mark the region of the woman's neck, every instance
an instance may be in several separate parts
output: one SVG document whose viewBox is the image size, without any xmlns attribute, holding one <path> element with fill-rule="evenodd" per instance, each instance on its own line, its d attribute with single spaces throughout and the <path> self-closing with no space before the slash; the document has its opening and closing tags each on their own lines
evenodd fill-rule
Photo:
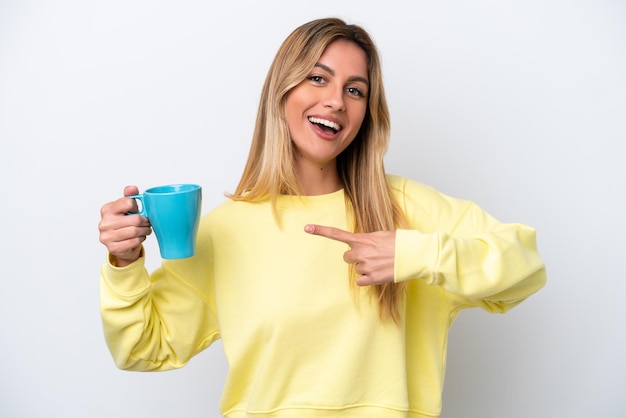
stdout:
<svg viewBox="0 0 626 418">
<path fill-rule="evenodd" d="M 340 190 L 343 186 L 339 178 L 335 161 L 322 166 L 310 163 L 306 164 L 297 164 L 296 168 L 296 172 L 304 195 L 311 196 L 328 194 Z"/>
</svg>

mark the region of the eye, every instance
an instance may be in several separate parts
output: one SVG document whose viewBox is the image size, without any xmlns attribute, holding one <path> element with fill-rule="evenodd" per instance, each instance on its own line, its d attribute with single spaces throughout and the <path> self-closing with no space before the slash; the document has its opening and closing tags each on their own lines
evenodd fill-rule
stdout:
<svg viewBox="0 0 626 418">
<path fill-rule="evenodd" d="M 365 95 L 359 88 L 355 87 L 348 87 L 346 90 L 349 94 L 358 97 L 365 97 Z"/>
<path fill-rule="evenodd" d="M 325 79 L 323 76 L 317 75 L 311 75 L 308 79 L 317 84 L 321 84 L 325 83 Z"/>
</svg>

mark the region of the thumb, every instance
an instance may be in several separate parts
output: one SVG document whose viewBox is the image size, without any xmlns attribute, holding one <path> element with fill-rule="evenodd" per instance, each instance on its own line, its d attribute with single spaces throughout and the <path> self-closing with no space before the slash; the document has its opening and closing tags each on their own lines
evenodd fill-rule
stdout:
<svg viewBox="0 0 626 418">
<path fill-rule="evenodd" d="M 135 195 L 139 193 L 139 190 L 137 186 L 133 185 L 129 185 L 124 188 L 124 193 L 123 191 L 124 196 L 131 196 Z"/>
</svg>

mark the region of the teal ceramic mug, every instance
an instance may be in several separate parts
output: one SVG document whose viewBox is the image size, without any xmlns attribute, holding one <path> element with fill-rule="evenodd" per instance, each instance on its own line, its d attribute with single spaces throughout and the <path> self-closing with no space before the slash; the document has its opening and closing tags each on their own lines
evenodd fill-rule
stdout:
<svg viewBox="0 0 626 418">
<path fill-rule="evenodd" d="M 200 186 L 193 184 L 173 184 L 150 188 L 144 192 L 130 197 L 138 200 L 139 211 L 138 213 L 148 218 L 158 241 L 161 257 L 165 259 L 179 259 L 194 256 L 201 209 L 202 191 Z"/>
</svg>

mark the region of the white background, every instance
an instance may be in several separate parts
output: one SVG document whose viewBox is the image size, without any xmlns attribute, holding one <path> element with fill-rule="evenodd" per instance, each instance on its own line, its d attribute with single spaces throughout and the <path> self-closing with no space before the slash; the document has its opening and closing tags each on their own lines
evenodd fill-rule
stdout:
<svg viewBox="0 0 626 418">
<path fill-rule="evenodd" d="M 386 164 L 388 171 L 428 183 L 451 195 L 472 199 L 501 220 L 527 223 L 537 228 L 540 249 L 548 266 L 548 286 L 506 315 L 490 315 L 482 311 L 465 311 L 451 330 L 448 370 L 444 396 L 444 418 L 626 417 L 626 333 L 623 297 L 626 287 L 625 205 L 626 175 L 623 146 L 626 138 L 626 2 L 616 0 L 424 1 L 168 1 L 0 0 L 0 168 L 2 173 L 0 231 L 0 417 L 18 417 L 215 417 L 226 368 L 219 342 L 179 370 L 163 374 L 117 371 L 103 341 L 98 308 L 98 277 L 106 251 L 97 238 L 100 205 L 119 197 L 125 184 L 137 184 L 141 189 L 170 182 L 199 182 L 204 188 L 204 212 L 213 208 L 236 184 L 246 159 L 262 83 L 278 45 L 295 26 L 317 17 L 340 16 L 369 30 L 380 47 L 394 132 Z M 147 243 L 150 269 L 160 262 L 153 236 Z"/>
</svg>

